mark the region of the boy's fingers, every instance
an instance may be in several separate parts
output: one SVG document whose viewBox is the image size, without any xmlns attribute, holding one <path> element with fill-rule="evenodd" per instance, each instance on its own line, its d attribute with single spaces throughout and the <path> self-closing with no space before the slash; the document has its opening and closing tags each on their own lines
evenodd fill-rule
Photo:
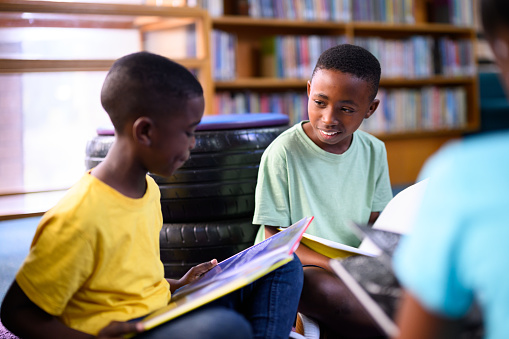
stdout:
<svg viewBox="0 0 509 339">
<path fill-rule="evenodd" d="M 207 272 L 217 265 L 217 261 L 218 260 L 214 259 L 213 260 L 200 264 L 195 267 L 196 269 L 196 273 L 199 277 L 200 276 Z"/>
</svg>

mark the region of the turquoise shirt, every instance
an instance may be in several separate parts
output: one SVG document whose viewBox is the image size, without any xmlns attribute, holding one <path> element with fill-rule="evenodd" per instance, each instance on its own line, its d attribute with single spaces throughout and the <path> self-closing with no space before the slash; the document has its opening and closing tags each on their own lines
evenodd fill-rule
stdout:
<svg viewBox="0 0 509 339">
<path fill-rule="evenodd" d="M 286 227 L 307 216 L 314 216 L 315 218 L 309 227 L 307 233 L 352 246 L 357 246 L 361 243 L 358 238 L 351 230 L 349 222 L 367 223 L 372 211 L 382 211 L 392 197 L 385 146 L 382 142 L 369 134 L 358 130 L 353 135 L 353 140 L 348 150 L 340 155 L 327 152 L 318 147 L 305 133 L 302 126 L 305 122 L 301 122 L 281 134 L 265 151 L 261 159 L 256 190 L 254 224 Z M 257 237 L 257 242 L 264 239 L 264 231 L 262 225 Z"/>
<path fill-rule="evenodd" d="M 409 235 L 402 238 L 394 258 L 394 269 L 400 281 L 428 310 L 449 317 L 461 317 L 468 311 L 473 301 L 477 300 L 483 312 L 487 339 L 509 339 L 509 224 L 507 216 L 509 209 L 509 133 L 504 133 L 479 137 L 445 147 L 427 163 L 420 178 L 430 178 L 415 225 Z"/>
</svg>

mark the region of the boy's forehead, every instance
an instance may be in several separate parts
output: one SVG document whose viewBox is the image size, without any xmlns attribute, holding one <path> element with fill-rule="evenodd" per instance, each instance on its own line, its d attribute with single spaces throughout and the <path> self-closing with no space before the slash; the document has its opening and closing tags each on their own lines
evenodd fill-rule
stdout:
<svg viewBox="0 0 509 339">
<path fill-rule="evenodd" d="M 329 78 L 336 79 L 334 78 L 340 79 L 344 81 L 364 82 L 367 85 L 369 85 L 368 81 L 362 79 L 355 75 L 351 73 L 343 72 L 339 70 L 333 69 L 320 69 L 315 72 L 315 73 L 311 81 L 312 83 L 316 78 L 320 79 Z"/>
<path fill-rule="evenodd" d="M 326 97 L 328 98 L 337 94 L 341 94 L 342 97 L 347 97 L 351 100 L 363 100 L 365 96 L 369 96 L 372 90 L 371 85 L 369 82 L 352 74 L 339 71 L 322 69 L 316 72 L 310 84 L 311 84 L 310 94 L 321 97 Z"/>
</svg>

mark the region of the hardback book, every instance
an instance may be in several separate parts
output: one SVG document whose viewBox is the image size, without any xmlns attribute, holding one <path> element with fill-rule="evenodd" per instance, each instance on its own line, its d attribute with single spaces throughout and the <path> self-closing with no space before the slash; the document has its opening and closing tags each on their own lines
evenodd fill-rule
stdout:
<svg viewBox="0 0 509 339">
<path fill-rule="evenodd" d="M 173 294 L 169 304 L 165 307 L 154 312 L 141 320 L 144 330 L 148 330 L 208 303 L 245 286 L 287 263 L 293 259 L 293 254 L 299 245 L 302 236 L 314 218 L 308 217 L 302 219 L 296 223 L 262 242 L 254 245 L 219 263 L 199 279 L 179 289 Z"/>
</svg>

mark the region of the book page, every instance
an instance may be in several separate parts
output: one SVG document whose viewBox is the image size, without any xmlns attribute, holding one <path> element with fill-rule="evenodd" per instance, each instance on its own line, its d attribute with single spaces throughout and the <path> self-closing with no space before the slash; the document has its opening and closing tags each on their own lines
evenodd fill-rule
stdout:
<svg viewBox="0 0 509 339">
<path fill-rule="evenodd" d="M 172 300 L 177 299 L 186 294 L 212 282 L 232 276 L 240 276 L 250 269 L 250 265 L 259 265 L 259 263 L 270 266 L 276 261 L 287 256 L 295 251 L 303 234 L 311 222 L 314 217 L 310 217 L 302 219 L 293 225 L 285 229 L 285 232 L 280 232 L 273 236 L 238 253 L 231 257 L 224 260 L 205 274 L 203 277 L 177 290 L 172 296 Z"/>
<path fill-rule="evenodd" d="M 373 225 L 373 228 L 400 234 L 408 233 L 416 219 L 423 195 L 424 195 L 429 179 L 425 179 L 405 189 L 395 196 L 387 205 Z M 370 240 L 365 238 L 359 247 L 360 250 L 380 254 L 381 252 L 379 248 Z"/>
<path fill-rule="evenodd" d="M 301 243 L 305 245 L 315 251 L 330 258 L 345 258 L 352 255 L 359 254 L 369 256 L 374 256 L 379 255 L 377 251 L 372 252 L 368 250 L 364 250 L 354 247 L 346 245 L 323 238 L 316 236 L 308 234 L 304 234 L 302 240 L 301 238 Z"/>
</svg>

